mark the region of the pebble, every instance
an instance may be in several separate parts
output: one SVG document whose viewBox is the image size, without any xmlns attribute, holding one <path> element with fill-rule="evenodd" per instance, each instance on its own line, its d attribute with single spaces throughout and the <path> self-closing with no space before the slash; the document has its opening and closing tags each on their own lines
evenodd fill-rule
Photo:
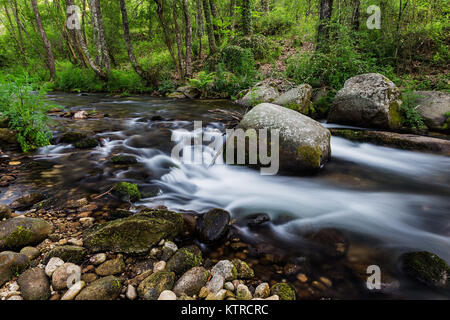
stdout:
<svg viewBox="0 0 450 320">
<path fill-rule="evenodd" d="M 229 282 L 226 282 L 224 286 L 225 289 L 230 291 L 234 291 L 235 289 L 235 285 L 234 287 L 233 283 Z"/>
<path fill-rule="evenodd" d="M 90 262 L 95 265 L 99 265 L 105 262 L 107 258 L 106 254 L 104 253 L 98 253 L 90 258 Z"/>
<path fill-rule="evenodd" d="M 268 283 L 261 283 L 260 286 L 259 284 L 255 290 L 255 297 L 258 298 L 263 298 L 261 299 L 267 298 L 270 294 L 270 287 Z"/>
<path fill-rule="evenodd" d="M 82 247 L 83 245 L 83 241 L 80 239 L 72 238 L 68 240 L 68 243 L 74 245 Z"/>
<path fill-rule="evenodd" d="M 314 287 L 322 291 L 325 291 L 326 289 L 326 287 L 322 283 L 317 281 L 313 281 L 312 284 Z"/>
<path fill-rule="evenodd" d="M 30 261 L 36 258 L 40 255 L 40 250 L 36 248 L 28 246 L 29 247 L 25 247 L 20 250 L 20 253 L 25 255 L 26 256 L 27 256 Z"/>
<path fill-rule="evenodd" d="M 81 276 L 81 269 L 79 266 L 72 263 L 65 263 L 59 267 L 53 272 L 52 277 L 52 286 L 54 290 L 61 290 L 65 289 L 69 286 L 79 281 Z"/>
<path fill-rule="evenodd" d="M 64 263 L 65 262 L 61 259 L 56 257 L 52 257 L 47 264 L 45 268 L 45 272 L 47 276 L 52 277 L 52 276 L 56 269 L 63 265 Z"/>
<path fill-rule="evenodd" d="M 216 275 L 214 274 L 218 274 L 222 275 L 225 280 L 228 281 L 236 279 L 237 272 L 235 266 L 228 260 L 220 260 L 211 270 L 211 274 Z"/>
<path fill-rule="evenodd" d="M 128 285 L 127 289 L 126 290 L 126 297 L 130 300 L 135 300 L 137 297 L 137 292 L 135 287 L 131 285 Z"/>
<path fill-rule="evenodd" d="M 209 290 L 205 287 L 202 287 L 200 290 L 199 294 L 199 298 L 205 298 L 210 294 Z"/>
<path fill-rule="evenodd" d="M 223 289 L 222 289 L 215 293 L 211 293 L 207 296 L 205 300 L 224 300 L 227 294 L 227 290 Z"/>
<path fill-rule="evenodd" d="M 85 286 L 86 285 L 84 281 L 78 281 L 68 289 L 66 293 L 62 296 L 61 300 L 73 300 L 78 294 Z"/>
<path fill-rule="evenodd" d="M 225 279 L 224 278 L 221 274 L 216 273 L 207 284 L 206 287 L 209 291 L 210 293 L 214 293 L 214 294 L 218 292 L 223 288 Z"/>
<path fill-rule="evenodd" d="M 238 300 L 250 300 L 252 299 L 252 295 L 250 291 L 246 285 L 242 284 L 239 284 L 236 290 L 236 296 Z"/>
<path fill-rule="evenodd" d="M 177 298 L 175 293 L 169 290 L 163 290 L 158 298 L 158 300 L 176 300 Z"/>
<path fill-rule="evenodd" d="M 160 271 L 164 271 L 166 267 L 166 262 L 164 261 L 158 261 L 160 262 L 156 262 L 153 267 L 153 273 L 160 272 Z"/>
<path fill-rule="evenodd" d="M 6 299 L 9 300 L 23 300 L 23 299 L 22 297 L 18 295 L 13 295 L 15 296 L 12 296 Z"/>
<path fill-rule="evenodd" d="M 325 277 L 321 277 L 318 279 L 328 287 L 331 287 L 332 285 L 331 279 L 330 281 L 329 279 Z"/>
<path fill-rule="evenodd" d="M 298 273 L 296 277 L 300 282 L 305 283 L 309 280 L 308 279 L 306 275 L 302 273 Z"/>
</svg>

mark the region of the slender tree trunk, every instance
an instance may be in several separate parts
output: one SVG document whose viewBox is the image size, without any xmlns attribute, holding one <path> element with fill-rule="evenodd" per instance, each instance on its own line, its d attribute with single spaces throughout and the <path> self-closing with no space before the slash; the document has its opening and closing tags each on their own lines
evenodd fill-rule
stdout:
<svg viewBox="0 0 450 320">
<path fill-rule="evenodd" d="M 199 56 L 201 59 L 202 53 L 202 40 L 204 32 L 204 21 L 203 8 L 203 4 L 202 0 L 197 0 L 197 13 L 196 17 L 197 27 L 196 32 L 197 30 L 197 36 L 199 43 Z"/>
<path fill-rule="evenodd" d="M 25 52 L 21 43 L 17 37 L 15 31 L 14 32 L 14 27 L 11 16 L 9 12 L 9 9 L 5 1 L 4 6 L 5 14 L 9 24 L 9 29 L 6 23 L 4 24 L 9 31 L 12 37 L 16 43 L 17 47 L 17 51 L 22 54 Z"/>
<path fill-rule="evenodd" d="M 82 0 L 82 17 L 81 28 L 84 39 L 86 39 L 86 30 L 85 26 L 86 6 L 86 0 Z"/>
<path fill-rule="evenodd" d="M 103 56 L 102 52 L 101 43 L 99 39 L 98 16 L 96 12 L 97 8 L 95 2 L 95 0 L 90 0 L 89 7 L 90 5 L 91 15 L 92 30 L 93 36 L 93 42 L 95 46 L 97 52 L 96 53 L 96 61 L 97 65 L 102 66 L 103 62 Z M 85 39 L 86 43 L 87 41 L 86 36 Z"/>
<path fill-rule="evenodd" d="M 214 34 L 211 18 L 210 7 L 209 0 L 203 0 L 203 7 L 205 18 L 206 26 L 208 37 L 210 53 L 211 54 L 215 53 L 217 49 Z"/>
<path fill-rule="evenodd" d="M 97 17 L 99 42 L 100 42 L 104 64 L 107 73 L 109 73 L 110 69 L 110 58 L 107 46 L 106 40 L 103 23 L 100 4 L 99 0 L 93 0 L 96 8 L 96 13 Z"/>
<path fill-rule="evenodd" d="M 235 29 L 235 12 L 236 0 L 230 0 L 229 15 L 231 17 L 231 21 L 230 28 L 232 31 Z"/>
<path fill-rule="evenodd" d="M 352 26 L 354 31 L 358 31 L 360 26 L 360 20 L 359 22 L 360 16 L 360 0 L 354 0 L 354 5 L 352 19 Z"/>
<path fill-rule="evenodd" d="M 189 5 L 188 0 L 181 0 L 183 5 L 184 18 L 185 26 L 185 44 L 186 48 L 185 61 L 185 72 L 187 77 L 192 77 L 192 28 L 189 9 Z"/>
<path fill-rule="evenodd" d="M 329 38 L 329 26 L 331 19 L 332 14 L 333 0 L 320 0 L 320 17 L 318 29 L 317 34 L 317 50 L 321 49 L 328 44 Z"/>
<path fill-rule="evenodd" d="M 20 19 L 18 15 L 18 11 L 17 2 L 14 0 L 12 4 L 11 1 L 12 0 L 8 0 L 8 4 L 9 3 L 16 21 L 17 28 L 18 32 L 18 38 L 20 42 L 22 48 L 24 48 L 23 41 L 22 30 L 21 23 Z"/>
<path fill-rule="evenodd" d="M 179 68 L 181 71 L 180 75 L 179 75 L 181 79 L 184 79 L 184 75 L 185 73 L 183 69 L 182 45 L 182 37 L 180 29 L 178 22 L 178 11 L 177 0 L 173 0 L 173 4 L 172 11 L 174 23 L 175 36 L 177 48 L 177 53 Z"/>
<path fill-rule="evenodd" d="M 54 79 L 56 74 L 54 59 L 54 56 L 53 56 L 51 44 L 47 37 L 47 35 L 43 27 L 41 19 L 36 0 L 31 0 L 31 2 L 33 9 L 37 25 L 47 53 L 47 63 L 49 70 L 51 79 Z"/>
<path fill-rule="evenodd" d="M 133 52 L 130 35 L 129 30 L 127 11 L 126 7 L 125 0 L 120 0 L 120 5 L 122 17 L 122 22 L 124 34 L 124 37 L 130 61 L 136 73 L 144 80 L 148 82 L 150 81 L 150 77 L 149 73 L 144 70 L 143 69 L 138 63 Z"/>
<path fill-rule="evenodd" d="M 82 35 L 81 30 L 77 28 L 73 28 L 74 35 L 75 35 L 83 53 L 87 60 L 89 65 L 91 68 L 101 79 L 106 80 L 108 79 L 108 75 L 98 66 L 92 58 L 87 47 L 85 40 Z M 66 6 L 67 8 L 73 5 L 73 0 L 66 0 Z M 74 13 L 72 12 L 67 12 L 67 18 L 72 14 Z"/>
<path fill-rule="evenodd" d="M 251 13 L 250 0 L 242 0 L 242 31 L 245 36 L 249 36 L 252 32 L 252 28 L 251 23 L 252 23 L 251 18 Z"/>
<path fill-rule="evenodd" d="M 213 20 L 213 26 L 215 39 L 216 43 L 220 43 L 220 36 L 219 29 L 217 25 L 217 22 L 219 18 L 214 0 L 209 0 L 210 7 L 211 9 L 211 13 Z"/>
</svg>

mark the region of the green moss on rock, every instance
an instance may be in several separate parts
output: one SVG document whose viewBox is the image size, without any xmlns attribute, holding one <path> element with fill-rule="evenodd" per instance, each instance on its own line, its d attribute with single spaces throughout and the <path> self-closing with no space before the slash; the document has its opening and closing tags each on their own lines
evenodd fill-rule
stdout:
<svg viewBox="0 0 450 320">
<path fill-rule="evenodd" d="M 57 246 L 52 249 L 44 258 L 43 263 L 47 264 L 49 260 L 53 257 L 57 257 L 61 259 L 65 262 L 68 262 L 76 264 L 81 264 L 84 260 L 88 251 L 85 248 L 77 246 L 69 245 L 64 246 Z"/>
<path fill-rule="evenodd" d="M 98 141 L 94 138 L 86 138 L 75 143 L 74 145 L 76 148 L 83 149 L 87 149 L 94 148 L 98 146 Z"/>
<path fill-rule="evenodd" d="M 140 200 L 141 196 L 137 185 L 135 184 L 130 183 L 126 182 L 121 182 L 116 184 L 113 188 L 113 192 L 115 193 L 123 199 L 121 200 L 128 200 L 133 202 L 136 201 Z"/>
<path fill-rule="evenodd" d="M 137 163 L 137 161 L 135 157 L 134 156 L 126 155 L 118 155 L 110 157 L 110 161 L 111 163 L 121 165 L 128 165 Z"/>
<path fill-rule="evenodd" d="M 250 279 L 254 278 L 254 271 L 253 269 L 249 267 L 247 263 L 239 259 L 235 259 L 231 261 L 235 267 L 236 269 L 236 278 L 241 279 Z"/>
<path fill-rule="evenodd" d="M 82 140 L 87 138 L 87 134 L 82 132 L 65 132 L 61 137 L 60 142 L 65 143 L 74 143 Z"/>
<path fill-rule="evenodd" d="M 182 274 L 188 270 L 194 267 L 202 265 L 202 254 L 200 249 L 196 245 L 192 245 L 180 249 L 169 259 L 166 265 L 166 270 L 175 272 L 178 276 Z"/>
<path fill-rule="evenodd" d="M 165 290 L 169 290 L 173 288 L 175 277 L 175 272 L 167 272 L 163 271 L 154 273 L 142 281 L 138 287 L 138 293 L 140 297 L 146 300 L 157 300 L 160 294 Z"/>
<path fill-rule="evenodd" d="M 446 262 L 435 254 L 425 251 L 413 252 L 406 253 L 401 256 L 402 270 L 410 277 L 431 287 L 440 288 L 450 288 L 449 278 L 450 274 L 450 268 Z"/>
<path fill-rule="evenodd" d="M 315 147 L 309 146 L 305 145 L 307 146 L 301 146 L 297 148 L 297 155 L 301 158 L 304 163 L 312 168 L 316 169 L 320 168 L 321 164 L 321 161 L 322 153 L 319 147 Z"/>
<path fill-rule="evenodd" d="M 287 283 L 277 283 L 271 287 L 271 295 L 278 295 L 281 301 L 282 300 L 295 300 L 296 298 L 295 291 L 292 285 L 291 285 Z"/>
</svg>

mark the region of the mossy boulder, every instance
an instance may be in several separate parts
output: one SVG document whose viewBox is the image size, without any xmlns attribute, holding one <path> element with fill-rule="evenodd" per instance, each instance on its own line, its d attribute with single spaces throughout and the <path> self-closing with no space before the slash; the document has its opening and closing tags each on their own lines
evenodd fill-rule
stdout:
<svg viewBox="0 0 450 320">
<path fill-rule="evenodd" d="M 166 270 L 175 272 L 178 276 L 182 274 L 188 270 L 194 267 L 202 265 L 202 253 L 199 247 L 195 245 L 190 246 L 184 247 L 176 251 L 174 255 L 168 260 L 166 266 Z"/>
<path fill-rule="evenodd" d="M 137 162 L 137 160 L 135 156 L 127 155 L 115 155 L 110 158 L 110 162 L 114 164 L 121 165 L 129 165 L 136 164 Z"/>
<path fill-rule="evenodd" d="M 278 283 L 272 286 L 270 291 L 271 295 L 278 295 L 281 301 L 282 300 L 295 300 L 296 296 L 294 287 L 290 284 L 286 283 Z"/>
<path fill-rule="evenodd" d="M 135 184 L 130 183 L 126 182 L 120 182 L 115 185 L 112 190 L 114 194 L 115 194 L 125 201 L 132 201 L 132 202 L 140 200 L 141 196 L 137 185 Z"/>
<path fill-rule="evenodd" d="M 445 261 L 435 254 L 425 251 L 418 252 L 410 252 L 403 254 L 400 258 L 402 271 L 415 280 L 433 288 L 444 289 L 450 289 L 450 267 Z"/>
<path fill-rule="evenodd" d="M 11 249 L 13 250 L 20 249 L 28 245 L 38 244 L 48 237 L 48 236 L 53 230 L 53 226 L 47 222 L 41 219 L 25 217 L 27 218 L 15 218 L 6 220 L 0 223 L 0 249 Z"/>
<path fill-rule="evenodd" d="M 399 110 L 402 103 L 400 90 L 393 82 L 381 74 L 372 73 L 355 76 L 349 79 L 345 82 L 344 86 L 336 95 L 328 116 L 328 122 L 357 126 L 373 128 L 384 128 L 393 129 L 401 127 L 403 120 Z"/>
<path fill-rule="evenodd" d="M 89 149 L 97 147 L 99 143 L 98 142 L 95 138 L 85 138 L 85 139 L 75 142 L 74 145 L 76 148 L 83 149 Z"/>
<path fill-rule="evenodd" d="M 62 143 L 70 143 L 70 144 L 78 142 L 87 138 L 87 134 L 83 132 L 70 131 L 65 133 L 61 136 L 60 141 Z"/>
<path fill-rule="evenodd" d="M 413 93 L 416 97 L 414 103 L 418 112 L 423 119 L 427 127 L 432 130 L 441 131 L 450 131 L 450 128 L 448 127 L 448 123 L 450 112 L 450 93 L 439 91 L 419 91 Z"/>
<path fill-rule="evenodd" d="M 54 257 L 61 258 L 64 262 L 68 262 L 76 264 L 81 264 L 84 260 L 88 251 L 84 248 L 79 246 L 69 245 L 63 246 L 57 246 L 52 249 L 48 252 L 44 258 L 43 263 L 47 264 L 50 259 Z"/>
<path fill-rule="evenodd" d="M 114 300 L 118 297 L 121 292 L 122 288 L 122 281 L 118 278 L 114 276 L 109 276 L 107 277 L 101 278 L 93 282 L 85 288 L 77 295 L 76 300 Z"/>
<path fill-rule="evenodd" d="M 300 113 L 278 105 L 267 103 L 263 103 L 256 106 L 244 116 L 238 127 L 246 131 L 248 136 L 252 132 L 256 132 L 257 136 L 260 129 L 268 129 L 267 148 L 270 154 L 279 152 L 279 170 L 284 171 L 298 173 L 315 173 L 327 163 L 331 156 L 330 138 L 331 136 L 330 131 L 314 120 Z M 276 141 L 271 141 L 272 133 L 278 130 L 279 134 L 279 149 L 276 145 Z M 249 139 L 255 139 L 259 137 L 249 136 Z M 249 143 L 247 143 L 246 149 L 247 151 Z M 248 130 L 253 128 L 255 131 Z"/>
<path fill-rule="evenodd" d="M 10 205 L 11 209 L 16 210 L 20 210 L 20 211 L 29 209 L 30 208 L 35 204 L 39 203 L 45 199 L 45 196 L 41 193 L 29 193 L 13 201 Z"/>
<path fill-rule="evenodd" d="M 207 243 L 214 243 L 224 239 L 228 232 L 230 220 L 230 215 L 227 211 L 220 209 L 211 209 L 206 213 L 202 215 L 198 221 L 196 226 L 200 241 Z"/>
<path fill-rule="evenodd" d="M 275 104 L 280 105 L 300 112 L 305 115 L 310 115 L 313 108 L 311 100 L 312 92 L 312 87 L 308 84 L 303 84 L 289 90 L 281 95 L 272 102 Z"/>
<path fill-rule="evenodd" d="M 147 252 L 162 239 L 170 239 L 176 236 L 181 230 L 183 224 L 183 220 L 181 214 L 165 210 L 144 210 L 132 216 L 97 225 L 92 228 L 85 231 L 83 235 L 84 245 L 90 252 L 102 252 L 107 251 L 120 252 L 132 254 L 143 254 Z"/>
<path fill-rule="evenodd" d="M 262 103 L 272 103 L 279 95 L 278 90 L 274 87 L 263 84 L 252 87 L 241 99 L 240 99 L 235 102 L 246 107 L 252 107 Z"/>
<path fill-rule="evenodd" d="M 148 277 L 143 280 L 138 287 L 138 293 L 140 297 L 146 300 L 157 300 L 160 294 L 165 290 L 169 290 L 173 288 L 175 277 L 175 273 L 162 271 L 154 273 Z"/>
<path fill-rule="evenodd" d="M 5 283 L 18 274 L 27 268 L 29 264 L 29 259 L 23 254 L 13 252 L 9 251 L 5 251 L 0 253 L 0 288 Z"/>
<path fill-rule="evenodd" d="M 237 273 L 237 278 L 240 279 L 250 279 L 254 278 L 254 271 L 252 268 L 251 269 L 247 263 L 239 259 L 234 259 L 231 261 L 234 266 L 235 266 Z"/>
</svg>

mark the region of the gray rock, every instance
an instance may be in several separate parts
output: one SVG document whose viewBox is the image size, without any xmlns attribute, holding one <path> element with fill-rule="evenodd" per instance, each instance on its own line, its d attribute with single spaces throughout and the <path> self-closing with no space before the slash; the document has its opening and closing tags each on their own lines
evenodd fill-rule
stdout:
<svg viewBox="0 0 450 320">
<path fill-rule="evenodd" d="M 312 92 L 312 87 L 308 84 L 303 84 L 289 90 L 281 95 L 273 101 L 274 104 L 281 105 L 300 112 L 303 114 L 308 115 L 312 106 L 311 98 Z"/>
<path fill-rule="evenodd" d="M 168 290 L 164 290 L 160 295 L 157 300 L 173 300 L 171 301 L 177 300 L 177 298 L 176 294 L 172 291 Z"/>
<path fill-rule="evenodd" d="M 247 286 L 243 284 L 239 284 L 237 287 L 236 292 L 236 298 L 239 300 L 250 300 L 252 299 L 252 295 L 250 291 Z"/>
<path fill-rule="evenodd" d="M 165 241 L 162 250 L 162 254 L 161 259 L 165 261 L 168 261 L 178 249 L 177 245 L 174 243 L 170 241 Z"/>
<path fill-rule="evenodd" d="M 418 96 L 413 104 L 417 104 L 416 109 L 419 113 L 423 119 L 428 128 L 434 130 L 450 130 L 450 124 L 448 120 L 450 117 L 450 94 L 446 92 L 436 91 L 419 91 L 414 94 Z"/>
<path fill-rule="evenodd" d="M 73 300 L 85 286 L 86 285 L 84 281 L 78 281 L 69 288 L 66 293 L 62 296 L 61 300 Z"/>
<path fill-rule="evenodd" d="M 20 249 L 25 246 L 39 243 L 48 237 L 49 234 L 52 233 L 53 229 L 52 225 L 42 219 L 23 217 L 25 218 L 19 217 L 0 222 L 0 249 Z"/>
<path fill-rule="evenodd" d="M 209 276 L 209 272 L 205 268 L 201 267 L 195 267 L 183 274 L 180 278 L 176 283 L 173 290 L 177 296 L 181 296 L 183 294 L 190 296 L 197 295 L 202 287 L 206 284 Z"/>
<path fill-rule="evenodd" d="M 106 261 L 107 257 L 105 253 L 100 253 L 91 257 L 89 261 L 94 265 L 99 265 Z"/>
<path fill-rule="evenodd" d="M 245 130 L 250 129 L 279 129 L 280 141 L 280 151 L 279 155 L 280 169 L 285 171 L 300 172 L 311 172 L 316 171 L 322 167 L 330 158 L 331 154 L 330 141 L 330 132 L 319 123 L 310 118 L 303 115 L 298 112 L 273 104 L 263 103 L 255 107 L 245 115 L 239 125 L 239 127 Z"/>
<path fill-rule="evenodd" d="M 266 103 L 264 102 L 270 103 L 274 101 L 279 95 L 278 90 L 274 87 L 263 84 L 252 87 L 249 91 L 244 97 L 237 101 L 237 103 L 242 105 L 246 107 L 251 107 L 261 103 Z"/>
<path fill-rule="evenodd" d="M 228 260 L 221 260 L 211 269 L 211 273 L 212 275 L 219 274 L 226 280 L 224 281 L 231 281 L 236 279 L 237 277 L 237 272 L 236 268 L 233 263 Z"/>
<path fill-rule="evenodd" d="M 184 96 L 190 99 L 194 99 L 199 97 L 201 94 L 200 90 L 194 87 L 190 86 L 184 86 L 177 88 L 176 92 L 182 93 Z"/>
<path fill-rule="evenodd" d="M 34 205 L 35 204 L 45 199 L 45 196 L 41 193 L 31 193 L 23 196 L 17 199 L 10 204 L 11 209 L 16 210 L 24 210 L 28 209 Z"/>
<path fill-rule="evenodd" d="M 61 259 L 57 257 L 52 257 L 47 264 L 45 268 L 45 272 L 47 276 L 51 277 L 56 270 L 57 269 L 64 264 L 64 261 Z"/>
<path fill-rule="evenodd" d="M 80 280 L 81 276 L 81 268 L 73 263 L 65 263 L 59 267 L 53 272 L 52 277 L 52 286 L 54 290 L 63 290 L 67 288 Z"/>
<path fill-rule="evenodd" d="M 210 293 L 214 293 L 214 294 L 218 292 L 222 289 L 224 285 L 225 279 L 221 274 L 217 273 L 215 274 L 214 274 L 210 281 L 207 283 L 206 287 Z"/>
<path fill-rule="evenodd" d="M 351 78 L 346 81 L 343 88 L 336 95 L 331 109 L 328 116 L 328 122 L 344 124 L 356 126 L 380 128 L 396 128 L 401 127 L 403 120 L 400 114 L 399 109 L 402 103 L 400 96 L 400 91 L 396 85 L 387 78 L 380 74 L 374 73 L 369 73 L 356 76 Z"/>
<path fill-rule="evenodd" d="M 122 283 L 120 279 L 114 276 L 109 276 L 107 277 L 101 278 L 93 282 L 82 290 L 76 297 L 75 300 L 114 300 L 118 297 L 121 292 L 122 288 Z"/>
<path fill-rule="evenodd" d="M 20 253 L 26 255 L 30 261 L 36 258 L 40 255 L 40 250 L 34 247 L 25 247 L 20 250 Z"/>
<path fill-rule="evenodd" d="M 193 267 L 200 266 L 202 262 L 202 254 L 200 249 L 195 245 L 184 247 L 178 250 L 168 261 L 166 265 L 166 270 L 175 272 L 178 276 L 182 274 Z"/>
<path fill-rule="evenodd" d="M 109 260 L 97 267 L 95 271 L 97 275 L 104 276 L 106 276 L 118 274 L 122 273 L 125 269 L 125 264 L 122 257 L 111 260 Z"/>
<path fill-rule="evenodd" d="M 137 297 L 137 292 L 136 288 L 132 285 L 128 285 L 126 292 L 126 297 L 130 300 L 135 300 Z"/>
<path fill-rule="evenodd" d="M 9 251 L 5 251 L 0 253 L 0 287 L 16 275 L 16 273 L 20 272 L 27 268 L 29 264 L 29 260 L 25 255 Z"/>
<path fill-rule="evenodd" d="M 43 269 L 39 268 L 33 268 L 29 269 L 20 275 L 18 279 L 18 284 L 19 284 L 22 297 L 26 300 L 46 300 L 50 297 L 51 293 L 50 288 L 50 282 Z"/>
<path fill-rule="evenodd" d="M 270 288 L 268 283 L 262 283 L 256 287 L 254 296 L 256 297 L 254 298 L 263 298 L 261 299 L 267 298 L 270 294 Z"/>
<path fill-rule="evenodd" d="M 61 259 L 65 262 L 70 262 L 76 264 L 80 264 L 84 261 L 87 251 L 84 247 L 69 245 L 64 246 L 57 246 L 52 249 L 44 258 L 43 263 L 47 264 L 49 260 L 53 257 L 57 257 Z"/>
<path fill-rule="evenodd" d="M 143 280 L 138 287 L 138 293 L 140 297 L 146 300 L 157 300 L 160 295 L 164 290 L 168 290 L 172 289 L 174 283 L 175 275 L 173 272 L 158 272 L 151 275 Z"/>
</svg>

